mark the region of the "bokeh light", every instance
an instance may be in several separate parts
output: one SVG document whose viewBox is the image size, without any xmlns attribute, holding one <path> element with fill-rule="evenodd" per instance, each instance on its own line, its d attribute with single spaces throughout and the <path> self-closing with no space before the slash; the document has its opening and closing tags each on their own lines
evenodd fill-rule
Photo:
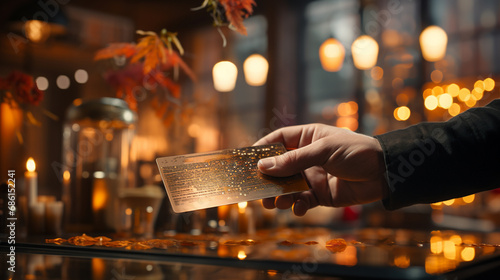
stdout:
<svg viewBox="0 0 500 280">
<path fill-rule="evenodd" d="M 430 95 L 425 98 L 424 103 L 425 108 L 432 111 L 433 110 L 437 108 L 438 104 L 438 99 L 437 97 L 433 95 Z"/>
<path fill-rule="evenodd" d="M 453 98 L 450 94 L 446 93 L 442 93 L 438 98 L 438 106 L 442 108 L 447 109 L 452 105 L 453 101 Z"/>
<path fill-rule="evenodd" d="M 38 77 L 37 77 L 35 81 L 38 89 L 44 91 L 48 89 L 49 83 L 48 79 L 46 77 L 40 76 Z"/>
</svg>

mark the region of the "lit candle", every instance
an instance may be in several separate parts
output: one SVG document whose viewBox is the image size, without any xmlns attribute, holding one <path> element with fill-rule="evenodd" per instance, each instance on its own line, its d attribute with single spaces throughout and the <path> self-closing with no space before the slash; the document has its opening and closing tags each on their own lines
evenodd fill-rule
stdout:
<svg viewBox="0 0 500 280">
<path fill-rule="evenodd" d="M 28 201 L 28 206 L 35 205 L 33 204 L 37 203 L 38 198 L 37 187 L 37 178 L 36 165 L 34 160 L 30 157 L 27 161 L 26 166 L 27 170 L 25 173 L 25 188 L 27 193 Z"/>
</svg>

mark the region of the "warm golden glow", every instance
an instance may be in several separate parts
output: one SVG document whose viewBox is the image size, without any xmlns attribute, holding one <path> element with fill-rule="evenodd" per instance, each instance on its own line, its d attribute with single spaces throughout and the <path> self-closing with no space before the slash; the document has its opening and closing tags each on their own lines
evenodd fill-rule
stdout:
<svg viewBox="0 0 500 280">
<path fill-rule="evenodd" d="M 220 92 L 227 92 L 231 91 L 235 88 L 238 70 L 234 63 L 227 61 L 220 61 L 214 65 L 212 73 L 213 75 L 213 80 L 215 89 Z"/>
<path fill-rule="evenodd" d="M 424 90 L 423 93 L 423 97 L 424 99 L 433 94 L 433 93 L 432 89 L 428 88 Z"/>
<path fill-rule="evenodd" d="M 268 62 L 262 55 L 258 54 L 252 54 L 244 61 L 243 68 L 246 82 L 252 86 L 261 86 L 266 83 L 269 66 Z"/>
<path fill-rule="evenodd" d="M 322 43 L 319 50 L 319 56 L 321 64 L 324 70 L 331 72 L 337 72 L 342 68 L 345 56 L 345 49 L 341 43 L 337 39 L 329 38 Z"/>
<path fill-rule="evenodd" d="M 366 35 L 362 35 L 355 40 L 351 46 L 351 50 L 355 67 L 361 70 L 366 70 L 371 68 L 376 65 L 378 55 L 379 47 L 377 42 L 371 37 Z"/>
<path fill-rule="evenodd" d="M 435 86 L 432 90 L 433 95 L 438 96 L 444 93 L 444 89 L 440 86 Z"/>
<path fill-rule="evenodd" d="M 430 95 L 426 97 L 424 101 L 424 105 L 427 109 L 432 111 L 433 110 L 437 108 L 438 104 L 438 99 L 437 97 L 433 95 Z"/>
<path fill-rule="evenodd" d="M 483 94 L 484 90 L 482 90 L 482 89 L 478 91 L 478 88 L 474 88 L 471 92 L 471 97 L 477 101 L 477 100 L 481 100 L 483 98 Z"/>
<path fill-rule="evenodd" d="M 458 99 L 463 102 L 464 102 L 470 99 L 470 90 L 466 88 L 462 88 L 462 90 L 461 88 L 458 95 Z"/>
<path fill-rule="evenodd" d="M 372 79 L 377 80 L 377 81 L 382 79 L 383 77 L 384 72 L 382 68 L 378 66 L 376 66 L 372 68 L 370 73 L 372 78 Z"/>
<path fill-rule="evenodd" d="M 411 113 L 410 109 L 406 106 L 399 106 L 401 107 L 397 107 L 394 111 L 394 116 L 396 120 L 401 121 L 405 121 L 410 117 Z"/>
<path fill-rule="evenodd" d="M 395 257 L 394 262 L 395 266 L 402 268 L 406 268 L 410 266 L 410 261 L 409 257 L 405 255 L 403 255 Z"/>
<path fill-rule="evenodd" d="M 474 90 L 478 92 L 483 93 L 485 86 L 483 81 L 479 80 L 474 83 Z"/>
<path fill-rule="evenodd" d="M 67 170 L 66 169 L 63 173 L 63 180 L 64 182 L 68 182 L 69 181 L 71 176 L 69 171 Z"/>
<path fill-rule="evenodd" d="M 423 30 L 419 38 L 422 54 L 424 59 L 430 62 L 434 62 L 443 59 L 446 53 L 447 41 L 448 40 L 446 32 L 441 28 L 437 26 L 430 26 Z"/>
<path fill-rule="evenodd" d="M 269 270 L 268 269 L 267 274 L 272 277 L 276 275 L 277 273 L 277 271 L 275 270 Z"/>
<path fill-rule="evenodd" d="M 29 172 L 34 172 L 36 169 L 36 165 L 34 160 L 31 156 L 30 158 L 28 158 L 26 165 L 26 167 Z"/>
<path fill-rule="evenodd" d="M 410 98 L 408 94 L 404 93 L 401 93 L 396 96 L 396 103 L 400 106 L 404 106 L 408 104 Z"/>
<path fill-rule="evenodd" d="M 475 194 L 471 194 L 471 195 L 463 197 L 462 200 L 466 203 L 472 203 L 475 199 Z"/>
<path fill-rule="evenodd" d="M 195 138 L 199 136 L 201 132 L 201 128 L 198 124 L 194 123 L 193 123 L 188 126 L 188 132 L 189 136 Z"/>
<path fill-rule="evenodd" d="M 430 251 L 434 254 L 440 254 L 443 250 L 443 242 L 441 237 L 439 236 L 432 236 L 430 239 Z"/>
<path fill-rule="evenodd" d="M 432 209 L 436 209 L 437 210 L 442 209 L 442 202 L 438 202 L 436 203 L 432 203 L 431 206 Z"/>
<path fill-rule="evenodd" d="M 443 200 L 443 204 L 447 206 L 450 206 L 454 204 L 455 200 L 456 199 L 452 199 L 444 201 Z"/>
<path fill-rule="evenodd" d="M 92 199 L 92 208 L 94 211 L 101 210 L 105 208 L 108 202 L 108 194 L 107 187 L 105 179 L 101 178 L 94 178 L 93 190 Z"/>
<path fill-rule="evenodd" d="M 446 93 L 442 93 L 438 98 L 438 106 L 442 108 L 447 109 L 452 105 L 453 101 L 453 98 L 450 94 Z"/>
<path fill-rule="evenodd" d="M 245 213 L 245 210 L 248 204 L 247 202 L 242 202 L 238 203 L 238 209 L 239 213 Z"/>
<path fill-rule="evenodd" d="M 339 116 L 348 116 L 356 114 L 358 110 L 358 105 L 357 103 L 353 101 L 351 101 L 344 103 L 340 103 L 337 107 L 337 112 Z"/>
<path fill-rule="evenodd" d="M 133 215 L 132 214 L 132 209 L 131 208 L 126 208 L 125 213 L 127 216 Z"/>
<path fill-rule="evenodd" d="M 456 259 L 456 247 L 455 243 L 449 240 L 447 240 L 443 242 L 443 254 L 446 259 L 448 259 L 452 260 Z"/>
<path fill-rule="evenodd" d="M 456 235 L 452 235 L 449 239 L 451 241 L 456 245 L 460 245 L 462 242 L 462 238 L 458 235 L 454 234 Z"/>
<path fill-rule="evenodd" d="M 448 112 L 451 116 L 455 116 L 459 114 L 461 110 L 461 109 L 460 105 L 456 103 L 452 103 L 452 104 L 449 109 L 448 107 Z"/>
<path fill-rule="evenodd" d="M 462 250 L 461 254 L 460 254 L 463 261 L 472 261 L 475 257 L 475 249 L 472 247 L 467 247 Z"/>
<path fill-rule="evenodd" d="M 342 128 L 349 129 L 347 130 L 355 131 L 358 127 L 358 121 L 355 117 L 351 116 L 348 116 L 344 117 L 339 117 L 336 121 L 336 126 Z"/>
<path fill-rule="evenodd" d="M 447 92 L 453 97 L 457 97 L 459 93 L 460 88 L 459 87 L 457 84 L 450 84 L 447 88 Z"/>
<path fill-rule="evenodd" d="M 491 78 L 486 78 L 484 81 L 484 90 L 487 91 L 492 91 L 495 87 L 495 81 Z"/>
<path fill-rule="evenodd" d="M 357 251 L 355 246 L 346 246 L 345 250 L 341 253 L 343 254 L 336 255 L 336 260 L 337 264 L 342 265 L 349 266 L 353 266 L 357 264 Z"/>
<path fill-rule="evenodd" d="M 25 33 L 27 38 L 33 42 L 38 43 L 44 42 L 49 36 L 50 34 L 50 27 L 46 22 L 37 20 L 30 20 L 25 22 Z"/>
<path fill-rule="evenodd" d="M 440 83 L 442 81 L 443 77 L 443 73 L 439 70 L 435 70 L 431 72 L 431 80 L 435 83 Z"/>
<path fill-rule="evenodd" d="M 464 102 L 468 107 L 472 107 L 476 105 L 476 99 L 474 98 L 470 98 Z M 470 96 L 472 96 L 471 94 Z"/>
<path fill-rule="evenodd" d="M 242 260 L 246 258 L 247 257 L 246 253 L 242 250 L 239 250 L 238 253 L 237 258 L 238 256 L 238 259 Z"/>
</svg>

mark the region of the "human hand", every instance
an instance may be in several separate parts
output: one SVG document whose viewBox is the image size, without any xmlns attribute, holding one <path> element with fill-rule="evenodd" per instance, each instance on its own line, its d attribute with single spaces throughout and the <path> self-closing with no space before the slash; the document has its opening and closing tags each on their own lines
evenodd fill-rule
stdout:
<svg viewBox="0 0 500 280">
<path fill-rule="evenodd" d="M 261 159 L 258 163 L 259 170 L 265 174 L 278 177 L 290 176 L 302 172 L 309 184 L 310 190 L 298 193 L 263 199 L 262 202 L 265 208 L 272 209 L 276 207 L 283 210 L 292 207 L 296 216 L 303 216 L 310 209 L 319 205 L 325 206 L 340 207 L 358 204 L 362 204 L 380 200 L 386 195 L 388 186 L 385 177 L 385 166 L 382 149 L 379 143 L 375 138 L 349 131 L 345 129 L 321 124 L 304 125 L 287 127 L 279 129 L 258 140 L 254 145 L 261 145 L 282 142 L 286 148 L 291 150 L 282 155 Z"/>
</svg>

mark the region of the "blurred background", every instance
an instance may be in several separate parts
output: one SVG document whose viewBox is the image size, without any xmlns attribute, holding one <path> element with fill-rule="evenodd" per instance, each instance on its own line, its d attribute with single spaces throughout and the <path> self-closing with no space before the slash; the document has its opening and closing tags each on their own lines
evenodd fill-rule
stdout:
<svg viewBox="0 0 500 280">
<path fill-rule="evenodd" d="M 59 0 L 42 1 L 4 0 L 0 5 L 0 76 L 6 77 L 13 69 L 32 75 L 45 96 L 40 105 L 30 110 L 40 125 L 33 125 L 25 115 L 2 103 L 0 128 L 1 170 L 15 169 L 21 177 L 28 157 L 35 158 L 38 174 L 38 194 L 62 198 L 64 186 L 64 128 L 68 121 L 68 108 L 96 98 L 117 96 L 107 72 L 123 64 L 118 57 L 114 62 L 94 61 L 95 53 L 112 43 L 138 41 L 136 30 L 160 32 L 163 28 L 176 33 L 185 51 L 182 58 L 197 77 L 194 81 L 181 71 L 178 81 L 181 93 L 174 106 L 165 108 L 155 102 L 155 96 L 164 92 L 150 92 L 147 87 L 134 92 L 137 120 L 133 125 L 134 135 L 131 145 L 133 153 L 132 184 L 137 187 L 151 184 L 162 185 L 155 162 L 157 157 L 248 146 L 278 127 L 316 122 L 334 125 L 369 135 L 375 135 L 425 121 L 444 121 L 472 107 L 482 106 L 500 96 L 498 85 L 500 70 L 500 2 L 492 0 L 467 1 L 437 0 L 408 1 L 402 0 L 371 1 L 367 0 L 292 0 L 256 1 L 254 14 L 244 21 L 248 34 L 242 35 L 225 27 L 221 28 L 222 37 L 206 10 L 192 10 L 202 4 L 202 0 L 111 0 L 107 1 Z M 343 209 L 319 209 L 321 219 L 313 212 L 297 220 L 288 213 L 276 213 L 284 224 L 360 224 L 378 226 L 408 226 L 409 216 L 421 227 L 438 224 L 444 227 L 456 226 L 456 217 L 466 229 L 492 230 L 498 226 L 500 196 L 494 191 L 484 194 L 385 213 L 379 204 Z M 234 87 L 215 89 L 214 65 L 221 61 L 231 61 L 237 70 Z M 246 60 L 253 54 L 265 59 L 262 67 L 257 64 L 255 72 L 264 73 L 264 80 L 252 81 L 244 69 Z M 160 215 L 168 215 L 168 202 L 165 198 Z M 28 23 L 33 19 L 45 22 L 42 26 Z M 42 110 L 47 110 L 58 118 L 48 118 Z M 22 132 L 24 143 L 19 142 L 16 131 Z"/>
</svg>

